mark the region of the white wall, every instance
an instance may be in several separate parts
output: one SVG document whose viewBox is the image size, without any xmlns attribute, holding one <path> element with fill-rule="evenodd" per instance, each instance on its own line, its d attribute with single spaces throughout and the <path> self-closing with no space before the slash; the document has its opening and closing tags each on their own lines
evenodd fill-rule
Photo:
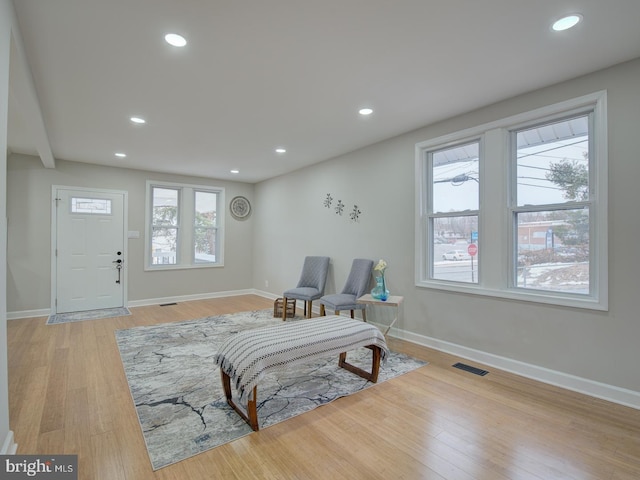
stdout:
<svg viewBox="0 0 640 480">
<path fill-rule="evenodd" d="M 6 175 L 7 153 L 7 124 L 9 89 L 10 48 L 12 41 L 12 27 L 15 23 L 15 15 L 12 3 L 8 0 L 0 0 L 0 7 L 0 347 L 0 405 L 0 455 L 15 449 L 9 427 L 8 386 L 7 352 L 6 277 L 6 261 L 7 257 L 6 244 L 7 229 L 6 218 L 6 188 L 7 182 Z"/>
<path fill-rule="evenodd" d="M 304 255 L 321 254 L 331 256 L 333 269 L 328 292 L 341 288 L 353 257 L 385 258 L 388 263 L 387 278 L 391 292 L 405 296 L 405 314 L 398 326 L 402 336 L 498 364 L 561 383 L 576 383 L 571 386 L 598 394 L 599 385 L 604 383 L 606 398 L 620 393 L 619 401 L 640 405 L 640 375 L 636 372 L 640 357 L 637 346 L 640 330 L 637 302 L 640 256 L 634 253 L 639 238 L 640 172 L 638 133 L 640 122 L 640 63 L 639 59 L 609 69 L 511 99 L 380 143 L 293 173 L 258 184 L 255 190 L 256 206 L 253 279 L 255 287 L 276 294 L 295 286 Z M 415 287 L 414 279 L 414 146 L 421 141 L 604 89 L 608 90 L 610 208 L 609 261 L 610 310 L 602 312 L 565 308 L 465 294 L 457 294 Z M 322 205 L 327 193 L 347 204 L 345 216 L 340 217 Z M 363 212 L 359 222 L 351 223 L 346 216 L 355 202 Z"/>
<path fill-rule="evenodd" d="M 7 311 L 11 313 L 37 310 L 50 308 L 51 270 L 51 199 L 52 185 L 123 190 L 128 192 L 128 230 L 140 232 L 140 238 L 129 239 L 127 265 L 128 282 L 127 287 L 129 304 L 146 303 L 153 300 L 198 295 L 207 296 L 214 293 L 251 289 L 253 223 L 252 216 L 243 221 L 234 220 L 228 213 L 228 205 L 233 196 L 242 195 L 252 200 L 253 186 L 248 184 L 109 167 L 57 160 L 55 169 L 45 169 L 38 158 L 13 154 L 8 159 L 8 177 L 7 204 L 9 224 L 8 234 Z M 168 181 L 189 184 L 219 186 L 225 188 L 225 267 L 144 272 L 145 210 L 146 180 Z"/>
<path fill-rule="evenodd" d="M 254 205 L 250 219 L 241 223 L 228 216 L 225 268 L 166 272 L 143 272 L 143 238 L 130 240 L 128 298 L 132 301 L 254 288 L 276 294 L 296 284 L 304 255 L 328 255 L 333 259 L 326 293 L 340 290 L 354 257 L 388 260 L 387 280 L 392 293 L 405 295 L 405 310 L 396 333 L 421 342 L 464 353 L 499 364 L 501 359 L 535 377 L 547 372 L 560 383 L 583 378 L 597 395 L 597 385 L 603 384 L 606 396 L 617 390 L 640 408 L 640 377 L 635 369 L 639 359 L 636 345 L 640 332 L 636 303 L 640 256 L 634 254 L 640 229 L 637 207 L 640 201 L 637 130 L 640 123 L 640 59 L 515 98 L 380 143 L 302 170 L 255 185 L 216 181 L 59 161 L 55 170 L 44 169 L 37 158 L 14 155 L 8 161 L 9 262 L 6 290 L 0 283 L 0 295 L 8 292 L 10 304 L 0 307 L 0 344 L 6 345 L 6 312 L 50 308 L 50 197 L 52 184 L 129 190 L 129 229 L 144 232 L 144 191 L 146 179 L 217 185 L 227 187 L 226 204 L 234 195 L 246 195 Z M 610 190 L 609 312 L 596 312 L 431 290 L 414 287 L 414 146 L 418 142 L 604 89 L 608 91 Z M 9 57 L 3 40 L 0 55 L 0 162 L 6 161 L 6 81 Z M 0 441 L 8 430 L 6 355 L 1 355 L 0 368 Z M 369 314 L 374 321 L 388 321 L 391 314 L 380 309 Z M 351 221 L 348 216 L 355 204 L 362 212 L 358 221 Z M 342 217 L 333 209 L 339 199 L 346 205 Z M 327 193 L 334 197 L 331 210 L 323 206 Z M 8 36 L 4 13 L 0 33 L 3 39 Z M 5 183 L 0 176 L 0 198 L 5 199 Z M 3 9 L 12 7 L 9 1 L 1 0 Z M 578 380 L 573 387 L 585 386 Z"/>
</svg>

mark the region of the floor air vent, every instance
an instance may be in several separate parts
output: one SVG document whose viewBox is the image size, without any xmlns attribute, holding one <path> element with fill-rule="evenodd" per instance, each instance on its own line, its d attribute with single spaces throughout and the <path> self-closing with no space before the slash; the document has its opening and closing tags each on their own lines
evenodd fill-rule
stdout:
<svg viewBox="0 0 640 480">
<path fill-rule="evenodd" d="M 461 363 L 457 363 L 452 366 L 454 367 L 480 376 L 483 376 L 489 373 L 488 371 L 484 370 L 471 366 Z"/>
</svg>

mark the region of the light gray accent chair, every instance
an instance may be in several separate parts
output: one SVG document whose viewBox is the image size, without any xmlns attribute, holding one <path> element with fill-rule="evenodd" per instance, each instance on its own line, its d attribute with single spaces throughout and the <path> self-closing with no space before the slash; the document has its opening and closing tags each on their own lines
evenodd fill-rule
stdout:
<svg viewBox="0 0 640 480">
<path fill-rule="evenodd" d="M 341 293 L 337 294 L 326 295 L 320 298 L 320 315 L 325 316 L 325 309 L 333 310 L 335 315 L 339 315 L 340 311 L 345 310 L 350 310 L 351 318 L 354 318 L 354 310 L 362 310 L 362 316 L 364 321 L 366 321 L 366 304 L 359 304 L 355 301 L 368 291 L 371 279 L 371 274 L 374 262 L 368 259 L 354 259 L 352 265 L 349 275 Z"/>
<path fill-rule="evenodd" d="M 290 289 L 283 293 L 283 305 L 287 305 L 287 299 L 304 300 L 304 314 L 306 318 L 311 318 L 312 308 L 312 301 L 320 298 L 324 295 L 324 291 L 328 273 L 330 258 L 323 256 L 306 256 L 304 262 L 302 272 L 296 288 Z M 282 320 L 286 320 L 286 309 L 284 307 Z"/>
</svg>

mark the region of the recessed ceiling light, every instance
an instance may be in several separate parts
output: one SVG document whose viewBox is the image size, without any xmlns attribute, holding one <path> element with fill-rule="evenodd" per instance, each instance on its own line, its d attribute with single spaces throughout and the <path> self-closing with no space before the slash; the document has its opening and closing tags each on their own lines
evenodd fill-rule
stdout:
<svg viewBox="0 0 640 480">
<path fill-rule="evenodd" d="M 371 115 L 373 112 L 374 111 L 370 108 L 363 108 L 359 110 L 359 114 L 364 116 Z"/>
<path fill-rule="evenodd" d="M 569 29 L 576 25 L 582 20 L 582 16 L 579 14 L 572 14 L 559 19 L 552 24 L 552 29 L 556 31 L 561 31 Z"/>
<path fill-rule="evenodd" d="M 130 121 L 136 124 L 145 124 L 146 122 L 146 120 L 140 117 L 138 117 L 134 116 L 130 118 Z"/>
<path fill-rule="evenodd" d="M 118 152 L 114 154 L 116 155 L 114 156 L 121 158 L 125 158 L 127 155 L 124 153 Z"/>
<path fill-rule="evenodd" d="M 230 173 L 234 174 L 238 174 L 239 172 L 239 170 L 235 169 L 231 170 L 230 169 Z"/>
<path fill-rule="evenodd" d="M 165 41 L 171 45 L 177 47 L 184 47 L 187 43 L 186 39 L 180 35 L 174 33 L 170 33 L 165 35 Z"/>
<path fill-rule="evenodd" d="M 276 147 L 275 152 L 281 154 L 286 153 L 286 149 L 284 148 L 277 148 Z"/>
</svg>

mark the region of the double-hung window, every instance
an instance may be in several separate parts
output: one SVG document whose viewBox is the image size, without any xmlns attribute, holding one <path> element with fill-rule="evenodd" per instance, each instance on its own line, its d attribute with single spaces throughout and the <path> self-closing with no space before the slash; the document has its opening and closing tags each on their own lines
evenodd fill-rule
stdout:
<svg viewBox="0 0 640 480">
<path fill-rule="evenodd" d="M 145 245 L 145 268 L 152 269 L 188 268 L 223 265 L 223 259 L 224 189 L 212 187 L 148 181 L 147 186 L 147 241 Z"/>
<path fill-rule="evenodd" d="M 416 144 L 416 286 L 601 310 L 607 310 L 607 152 L 606 91 L 592 94 Z"/>
<path fill-rule="evenodd" d="M 511 179 L 512 191 L 515 195 L 511 198 L 512 226 L 517 261 L 513 282 L 515 287 L 558 293 L 589 295 L 595 285 L 590 281 L 592 262 L 590 252 L 591 222 L 590 215 L 596 199 L 590 187 L 590 173 L 594 170 L 590 165 L 594 160 L 591 150 L 590 134 L 593 112 L 585 112 L 563 119 L 517 129 L 510 133 L 511 151 L 511 171 L 516 177 Z"/>
<path fill-rule="evenodd" d="M 436 280 L 470 283 L 477 283 L 478 279 L 477 258 L 479 198 L 479 161 L 480 140 L 473 140 L 427 152 L 427 161 L 429 173 L 428 211 L 426 218 L 431 250 L 430 277 Z"/>
</svg>

